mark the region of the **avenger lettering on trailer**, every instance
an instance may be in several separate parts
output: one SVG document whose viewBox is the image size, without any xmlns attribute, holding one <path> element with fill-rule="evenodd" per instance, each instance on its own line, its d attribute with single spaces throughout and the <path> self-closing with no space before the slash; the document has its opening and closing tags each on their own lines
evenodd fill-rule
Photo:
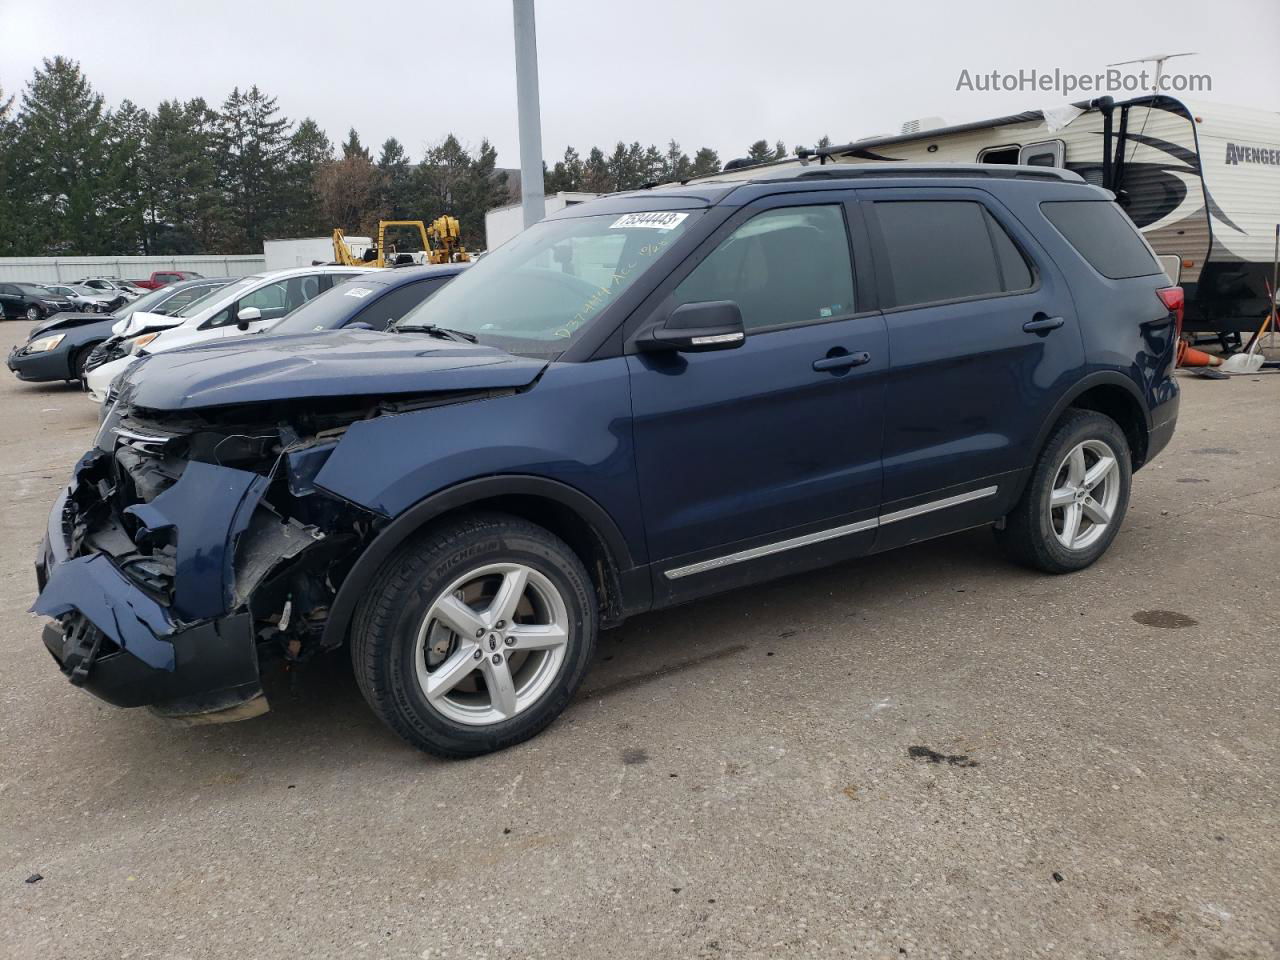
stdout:
<svg viewBox="0 0 1280 960">
<path fill-rule="evenodd" d="M 1225 164 L 1230 165 L 1237 165 L 1241 163 L 1253 163 L 1267 165 L 1280 165 L 1280 149 L 1240 145 L 1228 142 L 1226 145 Z"/>
</svg>

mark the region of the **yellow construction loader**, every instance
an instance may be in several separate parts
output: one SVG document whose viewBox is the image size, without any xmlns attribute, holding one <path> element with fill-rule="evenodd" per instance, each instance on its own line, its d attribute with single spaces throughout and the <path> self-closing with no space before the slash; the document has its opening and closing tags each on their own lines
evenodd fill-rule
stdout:
<svg viewBox="0 0 1280 960">
<path fill-rule="evenodd" d="M 461 242 L 459 222 L 454 216 L 442 215 L 428 225 L 419 220 L 380 221 L 376 245 L 370 247 L 362 257 L 357 257 L 350 249 L 340 227 L 333 230 L 333 249 L 335 262 L 342 265 L 380 268 L 395 265 L 400 262 L 424 262 L 434 264 L 471 261 L 471 257 Z M 387 234 L 389 228 L 416 231 L 423 259 L 419 261 L 415 255 L 418 251 L 400 252 L 394 242 L 388 247 Z"/>
</svg>

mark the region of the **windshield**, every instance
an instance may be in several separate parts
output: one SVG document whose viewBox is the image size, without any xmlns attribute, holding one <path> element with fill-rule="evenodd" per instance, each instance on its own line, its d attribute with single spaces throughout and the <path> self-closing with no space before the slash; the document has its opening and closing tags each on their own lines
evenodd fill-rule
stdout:
<svg viewBox="0 0 1280 960">
<path fill-rule="evenodd" d="M 329 291 L 309 301 L 288 315 L 271 329 L 272 334 L 300 333 L 336 329 L 347 322 L 360 305 L 369 302 L 367 297 L 380 295 L 386 283 L 361 276 L 336 285 Z"/>
<path fill-rule="evenodd" d="M 563 353 L 619 295 L 652 267 L 663 251 L 701 215 L 699 211 L 599 215 L 539 222 L 486 256 L 447 285 L 431 299 L 408 313 L 395 327 L 400 330 L 420 326 L 435 326 L 470 333 L 479 341 L 524 356 L 553 359 Z"/>
<path fill-rule="evenodd" d="M 221 300 L 223 294 L 232 294 L 236 295 L 261 282 L 265 278 L 256 275 L 241 278 L 225 286 L 216 288 Z M 206 297 L 201 297 L 170 316 L 187 318 L 191 317 L 202 311 L 206 305 L 202 302 Z"/>
<path fill-rule="evenodd" d="M 168 311 L 154 309 L 162 306 L 171 299 L 180 299 L 185 304 L 189 305 L 202 299 L 211 293 L 222 288 L 213 284 L 206 288 L 186 292 L 188 296 L 195 295 L 195 300 L 189 302 L 181 297 L 184 291 L 176 291 L 169 287 L 154 290 L 114 311 L 113 316 L 122 319 L 128 319 L 134 312 L 168 313 Z"/>
</svg>

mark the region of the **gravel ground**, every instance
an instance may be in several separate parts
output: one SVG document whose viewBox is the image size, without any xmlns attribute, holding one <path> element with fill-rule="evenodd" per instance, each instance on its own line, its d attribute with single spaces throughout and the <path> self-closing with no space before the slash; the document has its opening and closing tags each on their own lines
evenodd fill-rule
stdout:
<svg viewBox="0 0 1280 960">
<path fill-rule="evenodd" d="M 471 762 L 436 762 L 403 745 L 366 711 L 343 655 L 272 685 L 273 713 L 246 723 L 189 730 L 104 705 L 65 683 L 39 642 L 31 564 L 50 503 L 95 430 L 95 409 L 72 387 L 0 381 L 0 523 L 0 956 L 29 958 L 418 957 L 1108 957 L 1276 958 L 1280 945 L 1280 376 L 1184 382 L 1183 420 L 1170 450 L 1137 477 L 1127 525 L 1108 555 L 1087 572 L 1053 579 L 1010 567 L 980 530 L 642 618 L 606 634 L 580 699 L 548 732 L 524 746 Z M 27 323 L 0 325 L 0 350 L 25 337 Z"/>
</svg>

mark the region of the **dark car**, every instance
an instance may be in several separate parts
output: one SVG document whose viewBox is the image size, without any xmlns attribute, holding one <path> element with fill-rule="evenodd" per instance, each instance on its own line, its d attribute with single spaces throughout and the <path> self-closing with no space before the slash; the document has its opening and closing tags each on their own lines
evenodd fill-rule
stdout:
<svg viewBox="0 0 1280 960">
<path fill-rule="evenodd" d="M 35 326 L 30 332 L 26 344 L 14 346 L 7 359 L 8 368 L 23 381 L 81 380 L 95 350 L 112 337 L 112 326 L 140 310 L 167 315 L 176 311 L 229 282 L 231 278 L 224 277 L 189 281 L 164 287 L 128 303 L 112 314 L 88 313 L 63 313 Z"/>
<path fill-rule="evenodd" d="M 268 335 L 311 333 L 353 326 L 382 331 L 403 317 L 406 313 L 428 300 L 450 280 L 471 265 L 464 263 L 415 267 L 401 267 L 365 273 L 334 285 L 330 291 L 308 302 L 265 331 Z"/>
<path fill-rule="evenodd" d="M 63 312 L 69 312 L 75 309 L 75 305 L 68 297 L 54 292 L 39 284 L 18 282 L 0 282 L 0 319 L 25 319 L 32 322 L 37 322 L 47 317 Z"/>
<path fill-rule="evenodd" d="M 1065 171 L 1013 166 L 911 165 L 792 168 L 772 177 L 639 191 L 575 205 L 536 224 L 488 255 L 385 333 L 355 329 L 195 347 L 147 357 L 122 379 L 118 399 L 52 512 L 37 568 L 46 645 L 71 681 L 113 703 L 191 719 L 238 719 L 265 711 L 264 664 L 301 661 L 348 644 L 360 690 L 379 717 L 412 745 L 447 756 L 468 756 L 515 744 L 547 726 L 575 696 L 600 630 L 638 613 L 972 527 L 990 524 L 1013 559 L 1050 574 L 1079 570 L 1098 560 L 1116 536 L 1129 503 L 1131 476 L 1169 443 L 1180 402 L 1173 371 L 1182 297 L 1110 194 Z"/>
</svg>

